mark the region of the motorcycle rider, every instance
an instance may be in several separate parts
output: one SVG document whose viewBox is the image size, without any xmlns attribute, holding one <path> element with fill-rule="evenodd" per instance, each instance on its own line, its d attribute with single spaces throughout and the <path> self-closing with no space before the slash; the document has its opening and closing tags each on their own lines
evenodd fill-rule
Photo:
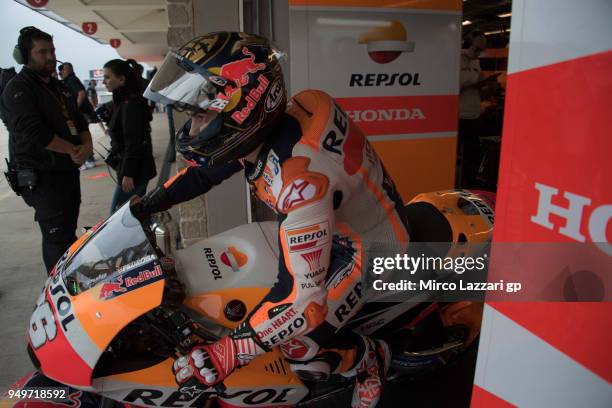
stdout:
<svg viewBox="0 0 612 408">
<path fill-rule="evenodd" d="M 177 134 L 177 149 L 192 165 L 133 205 L 134 214 L 145 216 L 205 193 L 242 169 L 256 195 L 278 214 L 280 251 L 277 282 L 264 299 L 230 335 L 212 344 L 197 346 L 176 361 L 173 368 L 177 382 L 181 388 L 199 383 L 210 386 L 220 383 L 236 368 L 248 364 L 252 359 L 278 345 L 298 376 L 308 380 L 325 380 L 331 373 L 356 378 L 352 407 L 374 407 L 379 400 L 390 357 L 388 346 L 383 341 L 371 339 L 342 328 L 364 303 L 361 284 L 374 243 L 396 243 L 391 255 L 407 245 L 408 235 L 399 212 L 402 201 L 376 153 L 361 131 L 327 94 L 313 90 L 301 91 L 288 104 L 278 53 L 263 37 L 234 32 L 216 32 L 194 39 L 175 52 L 170 52 L 145 93 L 145 97 L 187 112 L 191 118 Z"/>
</svg>

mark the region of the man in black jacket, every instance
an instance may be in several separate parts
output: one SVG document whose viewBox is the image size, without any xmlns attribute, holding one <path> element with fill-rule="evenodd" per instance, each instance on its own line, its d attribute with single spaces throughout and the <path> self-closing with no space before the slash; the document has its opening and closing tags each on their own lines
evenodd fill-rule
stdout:
<svg viewBox="0 0 612 408">
<path fill-rule="evenodd" d="M 90 124 L 97 123 L 105 134 L 106 133 L 106 129 L 96 114 L 94 109 L 94 105 L 91 104 L 87 96 L 87 92 L 81 80 L 75 75 L 73 67 L 70 62 L 64 62 L 58 67 L 60 76 L 62 82 L 70 91 L 75 97 L 80 112 Z M 95 167 L 95 159 L 93 153 L 81 167 L 80 170 L 89 169 Z"/>
<path fill-rule="evenodd" d="M 80 204 L 80 184 L 78 168 L 93 151 L 92 142 L 87 123 L 79 111 L 74 97 L 66 87 L 51 76 L 56 66 L 55 50 L 51 35 L 32 27 L 22 29 L 13 54 L 17 62 L 24 65 L 21 71 L 8 84 L 1 97 L 0 107 L 9 131 L 9 144 L 13 147 L 15 163 L 18 169 L 19 191 L 25 202 L 35 210 L 35 219 L 39 224 L 42 234 L 43 259 L 48 273 L 76 238 L 75 234 Z"/>
</svg>

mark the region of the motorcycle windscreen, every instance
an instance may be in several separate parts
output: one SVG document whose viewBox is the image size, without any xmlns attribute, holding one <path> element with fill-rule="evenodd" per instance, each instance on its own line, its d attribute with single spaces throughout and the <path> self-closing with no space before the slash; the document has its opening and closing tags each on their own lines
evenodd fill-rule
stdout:
<svg viewBox="0 0 612 408">
<path fill-rule="evenodd" d="M 93 235 L 86 241 L 64 265 L 60 272 L 63 277 L 71 295 L 76 295 L 93 288 L 103 281 L 122 281 L 125 273 L 130 270 L 143 269 L 139 266 L 149 266 L 157 261 L 157 256 L 140 223 L 131 213 L 129 209 L 129 204 L 126 204 L 95 231 Z M 126 293 L 118 286 L 114 286 L 115 291 L 110 290 L 114 287 L 107 285 L 104 300 L 114 294 Z M 143 284 L 149 281 L 144 279 Z"/>
<path fill-rule="evenodd" d="M 131 213 L 128 202 L 92 233 L 58 268 L 58 273 L 48 279 L 31 318 L 28 334 L 30 346 L 37 364 L 45 375 L 57 381 L 70 385 L 81 387 L 91 386 L 93 371 L 102 354 L 119 332 L 133 320 L 161 304 L 164 286 L 164 276 L 158 259 L 139 222 Z"/>
</svg>

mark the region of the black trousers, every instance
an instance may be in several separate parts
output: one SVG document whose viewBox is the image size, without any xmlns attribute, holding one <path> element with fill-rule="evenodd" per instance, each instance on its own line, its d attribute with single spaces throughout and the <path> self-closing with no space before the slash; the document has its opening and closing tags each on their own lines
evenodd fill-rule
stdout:
<svg viewBox="0 0 612 408">
<path fill-rule="evenodd" d="M 49 274 L 57 262 L 68 248 L 76 239 L 76 231 L 81 199 L 79 171 L 67 171 L 65 172 L 39 172 L 37 184 L 33 191 L 22 192 L 22 196 L 25 202 L 35 210 L 35 219 L 38 223 L 42 234 L 42 247 L 43 261 Z"/>
<path fill-rule="evenodd" d="M 476 181 L 481 161 L 481 148 L 480 141 L 481 123 L 480 119 L 459 119 L 458 142 L 458 150 L 457 183 L 457 187 L 462 188 L 472 188 L 477 187 Z"/>
</svg>

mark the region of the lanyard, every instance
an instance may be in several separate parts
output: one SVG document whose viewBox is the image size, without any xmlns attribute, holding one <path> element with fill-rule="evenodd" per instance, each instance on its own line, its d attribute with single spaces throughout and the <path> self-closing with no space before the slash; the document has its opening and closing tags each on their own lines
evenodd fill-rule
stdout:
<svg viewBox="0 0 612 408">
<path fill-rule="evenodd" d="M 68 121 L 71 119 L 69 113 L 68 114 L 66 103 L 62 94 L 61 91 L 56 88 L 55 88 L 58 93 L 59 93 L 59 98 L 58 95 L 49 87 L 51 87 L 51 80 L 49 84 L 43 82 L 43 87 L 49 94 L 58 104 L 61 108 L 63 114 L 66 121 Z"/>
<path fill-rule="evenodd" d="M 71 118 L 67 110 L 66 102 L 62 93 L 60 89 L 54 88 L 59 93 L 59 97 L 50 87 L 54 85 L 44 83 L 43 86 L 46 90 L 52 97 L 52 98 L 56 100 L 60 106 L 68 128 L 72 136 L 78 136 L 78 131 L 73 120 Z"/>
</svg>

